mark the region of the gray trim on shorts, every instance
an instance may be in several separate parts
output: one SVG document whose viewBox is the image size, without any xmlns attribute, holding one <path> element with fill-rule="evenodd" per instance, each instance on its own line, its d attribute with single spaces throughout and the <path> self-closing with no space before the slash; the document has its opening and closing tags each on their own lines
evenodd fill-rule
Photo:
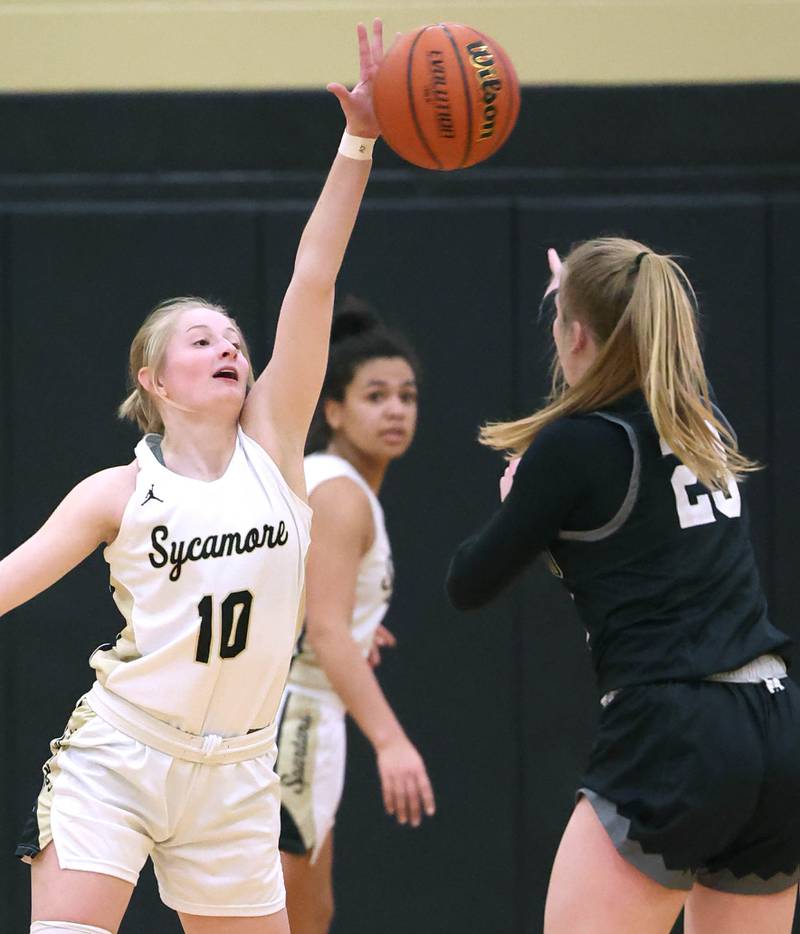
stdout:
<svg viewBox="0 0 800 934">
<path fill-rule="evenodd" d="M 606 523 L 597 529 L 584 531 L 559 530 L 556 537 L 560 540 L 593 542 L 605 539 L 620 529 L 629 517 L 634 507 L 639 490 L 641 470 L 641 459 L 639 447 L 635 432 L 631 425 L 619 418 L 605 413 L 595 412 L 594 415 L 620 426 L 625 430 L 633 452 L 633 461 L 628 490 L 621 506 L 617 513 Z"/>
<path fill-rule="evenodd" d="M 630 821 L 619 813 L 616 806 L 609 800 L 588 788 L 580 787 L 576 793 L 576 800 L 583 796 L 589 801 L 619 854 L 630 864 L 657 883 L 669 889 L 689 891 L 696 882 L 712 890 L 731 894 L 752 895 L 767 895 L 779 893 L 797 884 L 800 879 L 800 865 L 792 874 L 778 873 L 765 880 L 754 873 L 739 878 L 727 869 L 714 872 L 669 869 L 660 854 L 646 853 L 638 842 L 629 838 Z"/>
<path fill-rule="evenodd" d="M 585 796 L 593 808 L 619 854 L 629 863 L 648 877 L 666 888 L 689 891 L 694 883 L 696 874 L 689 870 L 669 870 L 660 854 L 646 853 L 638 842 L 629 838 L 630 821 L 619 813 L 615 805 L 607 799 L 588 788 L 582 786 L 576 793 L 576 799 Z"/>
<path fill-rule="evenodd" d="M 778 873 L 766 880 L 753 873 L 740 877 L 735 876 L 731 871 L 726 869 L 713 873 L 706 871 L 699 872 L 697 881 L 702 885 L 713 890 L 732 894 L 751 895 L 765 895 L 776 894 L 797 884 L 800 879 L 800 867 L 790 874 Z"/>
</svg>

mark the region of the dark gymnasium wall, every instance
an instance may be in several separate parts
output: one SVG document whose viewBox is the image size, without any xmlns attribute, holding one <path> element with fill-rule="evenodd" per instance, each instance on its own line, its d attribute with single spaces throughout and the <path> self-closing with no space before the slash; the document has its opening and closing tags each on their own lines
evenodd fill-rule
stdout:
<svg viewBox="0 0 800 934">
<path fill-rule="evenodd" d="M 336 835 L 337 934 L 527 934 L 539 931 L 548 872 L 588 748 L 597 707 L 584 640 L 568 598 L 539 565 L 490 608 L 463 616 L 450 609 L 441 586 L 451 551 L 494 508 L 502 460 L 474 443 L 480 422 L 529 412 L 544 391 L 550 340 L 534 319 L 546 275 L 544 249 L 605 232 L 631 234 L 659 250 L 679 253 L 700 297 L 710 375 L 745 450 L 768 466 L 747 483 L 757 551 L 776 622 L 800 638 L 800 580 L 794 561 L 800 505 L 796 364 L 800 341 L 800 85 L 525 90 L 519 128 L 490 165 L 446 175 L 410 169 L 380 146 L 367 198 L 341 275 L 340 289 L 369 299 L 417 344 L 425 368 L 418 439 L 409 455 L 390 470 L 384 498 L 399 576 L 388 624 L 400 641 L 381 667 L 381 680 L 405 727 L 426 758 L 438 797 L 439 814 L 416 832 L 396 827 L 383 815 L 372 754 L 352 730 L 348 780 Z M 300 231 L 342 130 L 337 104 L 322 93 L 11 96 L 0 98 L 0 512 L 5 552 L 34 531 L 71 486 L 91 471 L 128 460 L 137 435 L 113 416 L 124 391 L 127 344 L 150 306 L 167 295 L 200 294 L 224 301 L 239 318 L 263 366 Z M 7 855 L 36 794 L 49 738 L 60 733 L 77 696 L 91 685 L 86 659 L 96 645 L 114 637 L 118 624 L 100 552 L 55 587 L 1 621 L 0 648 L 3 705 L 0 844 Z M 0 875 L 0 931 L 27 931 L 28 871 L 5 854 Z M 148 870 L 121 931 L 178 931 L 177 922 L 160 906 Z"/>
</svg>

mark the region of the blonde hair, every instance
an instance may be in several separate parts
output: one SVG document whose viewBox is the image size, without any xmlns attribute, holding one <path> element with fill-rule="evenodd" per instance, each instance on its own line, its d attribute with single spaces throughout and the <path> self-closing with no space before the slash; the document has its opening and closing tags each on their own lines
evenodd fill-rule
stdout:
<svg viewBox="0 0 800 934">
<path fill-rule="evenodd" d="M 155 380 L 163 370 L 168 345 L 178 319 L 183 312 L 191 308 L 201 308 L 219 312 L 227 317 L 240 333 L 242 355 L 250 362 L 249 352 L 244 337 L 235 322 L 224 307 L 201 298 L 187 296 L 168 299 L 158 304 L 149 314 L 134 337 L 129 351 L 128 395 L 118 409 L 118 417 L 134 421 L 143 432 L 164 433 L 164 424 L 154 396 L 139 383 L 138 374 L 143 367 L 149 367 Z M 248 377 L 248 389 L 253 385 L 252 365 Z"/>
<path fill-rule="evenodd" d="M 557 353 L 554 358 L 551 391 L 545 406 L 530 416 L 515 421 L 487 424 L 481 429 L 480 442 L 519 457 L 542 429 L 560 417 L 601 409 L 638 388 L 642 390 L 659 436 L 708 489 L 727 489 L 729 480 L 760 468 L 758 464 L 742 455 L 729 428 L 715 415 L 710 401 L 708 382 L 699 346 L 695 295 L 686 275 L 671 256 L 656 254 L 639 242 L 618 238 L 600 238 L 576 246 L 562 264 L 558 306 L 565 321 L 576 319 L 587 327 L 598 345 L 598 354 L 582 377 L 571 386 L 567 386 Z"/>
</svg>

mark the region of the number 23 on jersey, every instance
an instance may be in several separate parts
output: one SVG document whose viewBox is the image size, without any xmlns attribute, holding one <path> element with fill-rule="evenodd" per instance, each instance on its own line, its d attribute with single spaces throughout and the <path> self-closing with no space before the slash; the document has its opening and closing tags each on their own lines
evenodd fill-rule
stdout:
<svg viewBox="0 0 800 934">
<path fill-rule="evenodd" d="M 688 528 L 715 522 L 717 518 L 715 510 L 724 516 L 730 518 L 740 517 L 741 512 L 741 495 L 735 479 L 731 476 L 728 482 L 727 494 L 719 490 L 698 494 L 694 500 L 690 499 L 688 488 L 698 483 L 696 475 L 685 464 L 680 464 L 672 471 L 671 482 L 675 496 L 677 512 L 681 528 Z M 661 453 L 666 456 L 674 453 L 664 440 L 660 439 Z"/>
</svg>

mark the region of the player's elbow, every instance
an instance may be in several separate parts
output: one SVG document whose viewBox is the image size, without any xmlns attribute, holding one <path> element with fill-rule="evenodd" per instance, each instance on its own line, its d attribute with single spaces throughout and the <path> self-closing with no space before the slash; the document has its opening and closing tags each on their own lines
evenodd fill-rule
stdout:
<svg viewBox="0 0 800 934">
<path fill-rule="evenodd" d="M 350 637 L 349 628 L 346 620 L 340 620 L 336 618 L 326 617 L 319 620 L 307 620 L 306 638 L 313 651 L 318 655 L 324 655 L 331 646 L 341 645 L 342 640 Z"/>
<path fill-rule="evenodd" d="M 293 291 L 302 292 L 305 298 L 320 303 L 325 303 L 333 300 L 335 285 L 339 267 L 325 261 L 325 257 L 317 255 L 314 251 L 308 250 L 305 254 L 298 256 L 294 268 L 291 285 Z"/>
<path fill-rule="evenodd" d="M 451 565 L 445 583 L 446 592 L 451 603 L 456 610 L 465 611 L 479 608 L 484 602 L 480 594 L 472 584 L 470 577 L 461 573 Z"/>
</svg>

